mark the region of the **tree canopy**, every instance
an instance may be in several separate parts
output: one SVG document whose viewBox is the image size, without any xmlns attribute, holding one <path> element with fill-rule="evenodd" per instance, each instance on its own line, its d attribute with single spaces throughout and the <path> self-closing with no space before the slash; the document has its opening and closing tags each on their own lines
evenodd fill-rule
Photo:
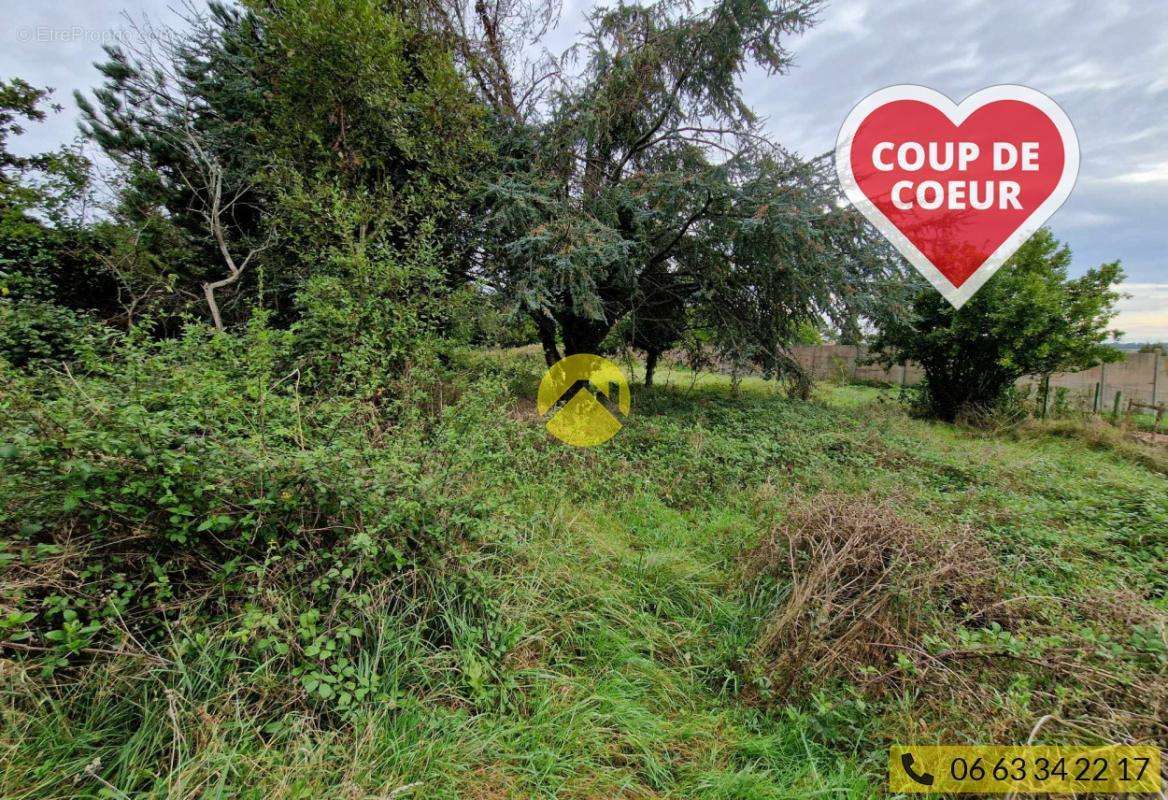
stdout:
<svg viewBox="0 0 1168 800">
<path fill-rule="evenodd" d="M 889 305 L 881 288 L 904 269 L 902 263 L 839 198 L 828 162 L 799 160 L 768 139 L 742 94 L 741 81 L 750 70 L 779 75 L 792 63 L 786 40 L 815 22 L 817 0 L 725 0 L 699 10 L 679 0 L 600 7 L 579 42 L 565 54 L 530 57 L 558 12 L 553 2 L 432 0 L 390 8 L 374 0 L 258 0 L 236 7 L 216 2 L 190 19 L 189 31 L 159 34 L 140 48 L 112 47 L 93 101 L 79 97 L 87 131 L 126 171 L 120 211 L 137 242 L 183 244 L 167 255 L 165 283 L 189 303 L 203 301 L 217 325 L 244 318 L 250 297 L 292 322 L 306 307 L 295 299 L 312 277 L 387 274 L 367 266 L 422 246 L 439 264 L 446 290 L 466 288 L 531 318 L 550 364 L 561 356 L 623 344 L 641 348 L 652 360 L 687 336 L 700 337 L 731 357 L 776 372 L 794 366 L 783 350 L 798 330 L 824 325 L 855 335 L 861 318 L 879 316 Z M 434 278 L 405 283 L 411 292 L 429 293 Z M 605 342 L 619 322 L 619 341 Z"/>
<path fill-rule="evenodd" d="M 615 325 L 625 319 L 630 342 L 655 357 L 687 331 L 705 330 L 725 349 L 770 369 L 785 363 L 777 353 L 801 324 L 826 320 L 841 328 L 854 328 L 861 314 L 876 313 L 874 286 L 899 273 L 901 262 L 872 237 L 853 212 L 841 206 L 827 163 L 799 161 L 768 140 L 742 94 L 741 79 L 750 69 L 779 74 L 791 63 L 784 39 L 812 25 L 819 3 L 806 1 L 726 0 L 696 11 L 688 2 L 617 4 L 593 12 L 584 38 L 546 73 L 509 64 L 505 54 L 513 51 L 510 6 L 476 4 L 473 12 L 456 3 L 439 13 L 467 63 L 484 102 L 493 109 L 500 156 L 495 173 L 481 183 L 479 274 L 535 320 L 549 364 L 564 354 L 596 352 Z"/>
<path fill-rule="evenodd" d="M 129 225 L 166 224 L 190 245 L 187 262 L 171 265 L 184 283 L 230 285 L 236 298 L 264 294 L 258 299 L 288 317 L 297 291 L 310 276 L 346 270 L 353 260 L 408 248 L 422 229 L 444 231 L 438 246 L 448 254 L 452 272 L 458 272 L 458 198 L 486 147 L 478 125 L 481 115 L 443 43 L 373 0 L 280 0 L 231 6 L 216 2 L 189 19 L 188 31 L 162 31 L 139 47 L 110 46 L 107 61 L 99 66 L 106 79 L 92 101 L 79 97 L 87 131 L 128 173 L 123 209 Z M 246 306 L 228 316 L 238 319 Z"/>
</svg>

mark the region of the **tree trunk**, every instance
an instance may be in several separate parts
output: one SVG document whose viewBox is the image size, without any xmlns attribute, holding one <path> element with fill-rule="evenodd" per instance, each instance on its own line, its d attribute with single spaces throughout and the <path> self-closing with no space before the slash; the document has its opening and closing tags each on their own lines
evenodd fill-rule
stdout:
<svg viewBox="0 0 1168 800">
<path fill-rule="evenodd" d="M 579 317 L 572 315 L 565 315 L 559 318 L 560 326 L 564 343 L 564 356 L 580 354 L 599 354 L 600 346 L 605 337 L 609 333 L 610 326 L 607 322 Z"/>
<path fill-rule="evenodd" d="M 538 333 L 544 353 L 546 363 L 549 368 L 562 359 L 556 341 L 556 327 L 554 322 L 545 311 L 531 313 L 533 319 L 536 324 Z"/>
<path fill-rule="evenodd" d="M 219 309 L 214 294 L 214 287 L 209 283 L 204 283 L 203 288 L 206 301 L 212 316 L 213 323 L 217 331 L 223 332 L 224 328 Z"/>
<path fill-rule="evenodd" d="M 655 350 L 648 350 L 646 353 L 645 376 L 644 382 L 646 387 L 651 387 L 653 384 L 654 376 L 660 353 Z"/>
</svg>

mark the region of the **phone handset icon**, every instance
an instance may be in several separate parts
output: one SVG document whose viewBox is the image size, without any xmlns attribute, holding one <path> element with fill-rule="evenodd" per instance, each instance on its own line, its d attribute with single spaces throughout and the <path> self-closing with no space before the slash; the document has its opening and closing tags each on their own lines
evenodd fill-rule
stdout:
<svg viewBox="0 0 1168 800">
<path fill-rule="evenodd" d="M 900 758 L 902 766 L 907 776 L 912 780 L 920 785 L 929 786 L 933 785 L 935 776 L 928 772 L 918 773 L 913 769 L 914 759 L 912 753 L 903 753 Z"/>
</svg>

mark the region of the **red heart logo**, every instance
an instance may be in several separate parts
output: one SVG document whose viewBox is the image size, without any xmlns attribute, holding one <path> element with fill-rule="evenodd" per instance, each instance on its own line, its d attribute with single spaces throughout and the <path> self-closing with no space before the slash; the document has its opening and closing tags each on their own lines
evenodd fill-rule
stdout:
<svg viewBox="0 0 1168 800">
<path fill-rule="evenodd" d="M 1069 120 L 1053 100 L 1025 86 L 1003 85 L 981 90 L 958 105 L 930 88 L 903 84 L 878 91 L 857 104 L 841 128 L 836 150 L 837 172 L 847 197 L 956 308 L 965 303 L 1029 236 L 1033 234 L 1068 197 L 1077 175 L 1079 156 L 1077 138 Z"/>
</svg>

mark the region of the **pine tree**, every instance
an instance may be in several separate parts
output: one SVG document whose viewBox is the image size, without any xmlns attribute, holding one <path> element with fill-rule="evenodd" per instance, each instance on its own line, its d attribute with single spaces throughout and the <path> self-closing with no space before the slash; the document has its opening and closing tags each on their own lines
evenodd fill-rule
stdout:
<svg viewBox="0 0 1168 800">
<path fill-rule="evenodd" d="M 834 179 L 823 162 L 801 163 L 767 140 L 742 95 L 741 78 L 749 68 L 779 75 L 791 64 L 784 39 L 811 26 L 819 5 L 812 0 L 722 0 L 698 11 L 682 0 L 618 5 L 593 12 L 588 31 L 568 57 L 544 69 L 519 61 L 515 38 L 529 29 L 510 29 L 517 16 L 515 3 L 437 3 L 437 22 L 445 27 L 466 70 L 495 115 L 501 162 L 483 184 L 475 217 L 481 221 L 480 275 L 535 320 L 549 364 L 564 354 L 596 352 L 615 324 L 627 319 L 633 342 L 655 358 L 692 324 L 723 334 L 723 344 L 768 369 L 792 362 L 779 357 L 794 330 L 825 317 L 848 329 L 880 298 L 874 287 L 902 270 L 901 261 L 879 245 L 853 213 L 839 204 Z M 568 76 L 572 60 L 583 67 Z"/>
</svg>

